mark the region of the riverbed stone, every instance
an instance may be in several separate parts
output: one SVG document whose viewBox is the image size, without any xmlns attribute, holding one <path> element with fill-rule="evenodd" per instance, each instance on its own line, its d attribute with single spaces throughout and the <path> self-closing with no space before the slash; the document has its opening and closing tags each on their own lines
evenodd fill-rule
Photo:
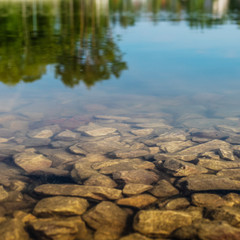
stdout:
<svg viewBox="0 0 240 240">
<path fill-rule="evenodd" d="M 151 128 L 146 128 L 144 129 L 136 129 L 129 131 L 134 135 L 138 136 L 142 136 L 151 135 L 149 134 L 153 133 L 154 130 Z"/>
<path fill-rule="evenodd" d="M 230 193 L 226 195 L 222 198 L 228 202 L 229 206 L 233 206 L 240 207 L 240 194 L 234 193 Z"/>
<path fill-rule="evenodd" d="M 147 236 L 159 237 L 163 236 L 167 236 L 173 232 L 175 230 L 181 227 L 191 225 L 192 221 L 192 217 L 187 213 L 179 211 L 165 210 L 142 210 L 137 213 L 137 214 L 134 219 L 134 223 L 133 226 L 135 230 Z"/>
<path fill-rule="evenodd" d="M 29 222 L 29 223 L 33 237 L 34 236 L 37 238 L 45 239 L 58 240 L 72 240 L 76 239 L 83 240 L 90 240 L 89 236 L 89 232 L 84 222 L 81 218 L 82 217 L 69 217 L 67 218 L 49 218 L 37 219 Z"/>
<path fill-rule="evenodd" d="M 141 194 L 139 195 L 133 196 L 126 198 L 119 199 L 115 202 L 119 205 L 134 207 L 139 208 L 143 208 L 152 204 L 156 202 L 157 200 L 158 199 L 149 194 Z"/>
<path fill-rule="evenodd" d="M 28 234 L 25 230 L 24 228 L 24 224 L 19 220 L 15 219 L 11 219 L 0 223 L 0 232 L 1 240 L 26 240 L 30 239 Z"/>
<path fill-rule="evenodd" d="M 47 158 L 41 154 L 33 153 L 35 152 L 25 152 L 21 153 L 14 155 L 14 161 L 16 165 L 17 165 L 29 173 L 35 171 L 43 169 L 48 168 L 52 165 L 52 161 Z"/>
<path fill-rule="evenodd" d="M 61 132 L 57 134 L 54 138 L 54 139 L 62 141 L 71 141 L 76 140 L 80 138 L 80 134 L 69 130 L 68 129 L 66 130 Z"/>
<path fill-rule="evenodd" d="M 220 149 L 222 148 L 218 149 L 218 153 L 222 159 L 228 160 L 231 161 L 235 161 L 235 157 L 233 153 L 232 149 Z"/>
<path fill-rule="evenodd" d="M 159 153 L 154 155 L 154 159 L 161 162 L 161 161 L 170 160 L 178 160 L 188 162 L 195 160 L 197 158 L 198 154 L 177 154 L 179 153 L 173 154 Z"/>
<path fill-rule="evenodd" d="M 225 240 L 227 239 L 236 240 L 240 239 L 240 229 L 237 228 L 230 225 L 224 221 L 204 221 L 200 222 L 197 222 L 192 225 L 180 228 L 175 231 L 172 236 L 175 239 L 187 240 L 191 239 L 210 240 Z"/>
<path fill-rule="evenodd" d="M 120 235 L 124 229 L 125 228 L 128 215 L 126 211 L 123 210 L 115 204 L 111 202 L 107 201 L 103 201 L 85 213 L 83 216 L 84 221 L 86 221 L 89 226 L 98 231 L 100 231 L 103 227 L 105 228 L 105 232 L 107 232 L 111 229 L 114 232 Z"/>
<path fill-rule="evenodd" d="M 99 128 L 91 130 L 84 131 L 83 133 L 93 137 L 106 136 L 104 135 L 112 134 L 117 132 L 117 129 L 108 127 L 103 127 Z"/>
<path fill-rule="evenodd" d="M 177 198 L 170 200 L 165 204 L 164 208 L 167 210 L 176 210 L 185 209 L 190 206 L 190 203 L 187 198 L 186 198 L 180 197 L 182 198 Z"/>
<path fill-rule="evenodd" d="M 146 170 L 142 169 L 137 169 L 139 170 L 121 171 L 113 173 L 113 179 L 116 180 L 120 180 L 125 182 L 126 183 L 130 183 L 145 184 L 150 185 L 155 182 L 157 182 L 159 178 L 157 174 L 151 171 Z"/>
<path fill-rule="evenodd" d="M 179 129 L 173 129 L 171 130 L 161 134 L 156 138 L 157 142 L 163 142 L 180 141 L 184 141 L 188 139 L 186 138 L 188 134 L 184 131 Z"/>
<path fill-rule="evenodd" d="M 115 200 L 121 198 L 122 198 L 122 191 L 117 189 L 99 186 L 88 186 L 69 184 L 46 184 L 38 186 L 34 190 L 35 192 L 39 194 L 57 196 L 71 196 L 82 197 L 99 200 L 106 200 L 104 199 Z"/>
<path fill-rule="evenodd" d="M 57 125 L 50 125 L 48 126 L 47 126 L 40 128 L 32 130 L 31 130 L 27 133 L 28 137 L 33 138 L 50 138 L 56 133 L 60 131 L 60 127 Z"/>
<path fill-rule="evenodd" d="M 2 187 L 4 186 L 0 186 L 0 201 L 6 200 L 8 197 L 8 192 Z"/>
<path fill-rule="evenodd" d="M 198 162 L 197 165 L 205 168 L 208 169 L 216 171 L 219 171 L 223 169 L 240 168 L 240 162 L 238 161 L 220 161 L 212 159 L 200 158 L 198 158 Z"/>
<path fill-rule="evenodd" d="M 75 164 L 71 174 L 74 180 L 77 182 L 81 183 L 81 181 L 86 179 L 92 176 L 97 174 L 98 172 L 91 167 L 92 164 L 88 162 L 79 162 Z"/>
<path fill-rule="evenodd" d="M 157 146 L 159 146 L 160 150 L 164 152 L 170 153 L 174 153 L 189 147 L 193 146 L 193 143 L 190 141 L 172 141 L 170 142 L 163 142 L 157 143 Z"/>
<path fill-rule="evenodd" d="M 91 186 L 101 186 L 113 188 L 117 186 L 116 182 L 114 181 L 109 177 L 105 175 L 101 174 L 97 174 L 90 176 L 84 183 L 84 185 Z"/>
<path fill-rule="evenodd" d="M 217 176 L 222 177 L 228 177 L 232 179 L 240 180 L 240 168 L 235 168 L 237 169 L 233 168 L 235 169 L 223 169 L 217 173 Z"/>
<path fill-rule="evenodd" d="M 194 193 L 196 194 L 192 194 L 191 199 L 192 199 L 192 203 L 196 206 L 203 207 L 216 207 L 228 205 L 228 202 L 225 200 L 220 196 L 216 194 L 204 193 Z"/>
<path fill-rule="evenodd" d="M 219 220 L 228 222 L 231 225 L 239 228 L 240 226 L 240 212 L 239 208 L 226 206 L 221 206 L 223 207 L 220 207 L 208 209 L 207 214 L 206 212 L 207 217 L 215 220 Z"/>
<path fill-rule="evenodd" d="M 119 239 L 120 240 L 151 240 L 151 239 L 145 236 L 138 233 L 134 233 L 130 234 Z"/>
<path fill-rule="evenodd" d="M 186 184 L 186 189 L 188 189 L 190 191 L 204 191 L 217 190 L 219 191 L 226 190 L 230 191 L 235 190 L 239 190 L 240 186 L 240 181 L 234 180 L 228 178 L 213 176 L 215 175 L 203 176 L 203 173 L 202 175 L 191 177 L 187 177 L 184 181 Z"/>
<path fill-rule="evenodd" d="M 147 191 L 152 189 L 153 187 L 152 185 L 140 184 L 128 183 L 130 184 L 126 184 L 123 189 L 123 194 L 131 196 L 131 195 L 135 195 L 140 194 Z"/>
<path fill-rule="evenodd" d="M 85 211 L 86 211 L 89 206 L 89 205 L 86 199 L 79 198 L 75 197 L 66 197 L 59 196 L 55 197 L 45 198 L 39 201 L 35 207 L 33 213 L 38 216 L 41 217 L 66 216 L 82 215 Z"/>
<path fill-rule="evenodd" d="M 170 174 L 176 177 L 180 177 L 192 175 L 206 173 L 208 172 L 208 170 L 200 166 L 190 163 L 178 160 L 165 160 L 161 166 Z"/>
<path fill-rule="evenodd" d="M 122 150 L 118 150 L 114 152 L 113 151 L 113 156 L 119 158 L 134 158 L 143 157 L 149 155 L 149 151 L 147 150 L 141 149 L 135 150 L 127 149 L 123 151 Z"/>
<path fill-rule="evenodd" d="M 201 144 L 187 148 L 181 151 L 180 150 L 180 154 L 198 154 L 209 151 L 221 149 L 231 149 L 230 144 L 224 141 L 215 139 L 217 140 L 214 140 Z"/>
<path fill-rule="evenodd" d="M 164 179 L 158 181 L 156 185 L 154 186 L 152 190 L 149 191 L 150 193 L 159 198 L 171 197 L 172 196 L 179 194 L 179 192 L 171 183 Z"/>
</svg>

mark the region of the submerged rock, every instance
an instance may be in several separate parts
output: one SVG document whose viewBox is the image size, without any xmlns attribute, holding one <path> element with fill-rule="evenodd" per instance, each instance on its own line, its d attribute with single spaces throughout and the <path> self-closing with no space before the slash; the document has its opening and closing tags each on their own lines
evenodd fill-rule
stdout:
<svg viewBox="0 0 240 240">
<path fill-rule="evenodd" d="M 169 142 L 162 142 L 157 144 L 159 147 L 161 151 L 169 153 L 174 153 L 181 150 L 192 146 L 193 144 L 193 142 L 189 141 L 173 141 Z"/>
<path fill-rule="evenodd" d="M 84 182 L 84 185 L 91 186 L 100 186 L 109 187 L 113 188 L 117 186 L 116 182 L 111 179 L 111 178 L 102 174 L 95 174 L 97 175 L 93 175 Z"/>
<path fill-rule="evenodd" d="M 43 239 L 60 240 L 72 240 L 77 239 L 82 240 L 86 240 L 90 239 L 89 236 L 89 232 L 84 222 L 81 218 L 82 217 L 71 217 L 67 218 L 60 218 L 62 219 L 55 218 L 37 219 L 29 222 L 29 224 L 32 230 L 32 234 L 37 238 Z"/>
<path fill-rule="evenodd" d="M 87 135 L 95 137 L 109 135 L 107 134 L 112 134 L 118 131 L 116 130 L 118 129 L 106 127 L 102 127 L 100 128 L 99 128 L 91 130 L 84 131 L 84 134 L 88 134 Z"/>
<path fill-rule="evenodd" d="M 1 240 L 26 240 L 30 239 L 28 234 L 27 233 L 24 228 L 24 224 L 19 220 L 15 219 L 10 219 L 12 220 L 3 221 L 5 222 L 0 223 L 0 235 Z"/>
<path fill-rule="evenodd" d="M 2 185 L 1 187 L 0 185 L 0 201 L 2 201 L 8 198 L 8 192 L 6 191 L 5 190 Z"/>
<path fill-rule="evenodd" d="M 45 157 L 41 154 L 37 154 L 33 152 L 24 152 L 22 153 L 21 153 L 14 155 L 14 161 L 16 164 L 27 172 L 29 173 L 35 171 L 43 169 L 48 168 L 52 165 L 52 161 L 51 161 Z"/>
<path fill-rule="evenodd" d="M 33 190 L 37 193 L 45 195 L 61 196 L 69 196 L 84 197 L 99 200 L 103 200 L 107 199 L 114 200 L 118 199 L 122 197 L 122 191 L 117 189 L 99 186 L 86 186 L 70 184 L 45 184 L 37 187 Z"/>
<path fill-rule="evenodd" d="M 188 213 L 179 211 L 165 210 L 142 210 L 137 213 L 137 214 L 134 219 L 134 224 L 133 226 L 135 230 L 145 235 L 150 236 L 157 237 L 162 236 L 166 236 L 170 235 L 173 231 L 181 227 L 191 225 L 192 221 L 192 217 Z"/>
<path fill-rule="evenodd" d="M 151 239 L 145 236 L 138 233 L 132 233 L 134 234 L 130 234 L 119 239 L 120 240 L 151 240 Z"/>
<path fill-rule="evenodd" d="M 42 217 L 65 216 L 68 216 L 81 215 L 86 211 L 89 206 L 87 200 L 81 198 L 73 197 L 66 197 L 58 196 L 56 197 L 52 197 L 43 199 L 38 202 L 34 209 L 33 214 Z"/>
<path fill-rule="evenodd" d="M 130 184 L 126 184 L 123 189 L 123 194 L 130 195 L 128 196 L 140 194 L 144 192 L 152 189 L 153 187 L 152 185 L 140 184 L 128 183 Z"/>
<path fill-rule="evenodd" d="M 121 180 L 125 182 L 126 183 L 131 183 L 144 184 L 149 185 L 157 181 L 159 178 L 156 173 L 142 169 L 137 169 L 139 170 L 121 171 L 113 173 L 113 179 L 117 180 Z"/>
<path fill-rule="evenodd" d="M 130 207 L 143 208 L 147 206 L 152 204 L 157 201 L 157 198 L 153 197 L 152 195 L 146 194 L 142 194 L 134 196 L 133 196 L 126 198 L 119 199 L 115 202 L 119 205 L 130 206 Z"/>
</svg>

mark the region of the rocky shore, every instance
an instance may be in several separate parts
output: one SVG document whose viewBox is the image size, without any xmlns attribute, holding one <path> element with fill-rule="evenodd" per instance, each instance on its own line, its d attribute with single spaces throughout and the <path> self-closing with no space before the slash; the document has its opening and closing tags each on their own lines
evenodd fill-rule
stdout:
<svg viewBox="0 0 240 240">
<path fill-rule="evenodd" d="M 53 240 L 149 240 L 153 239 L 208 240 L 240 240 L 240 127 L 221 124 L 208 128 L 192 128 L 186 125 L 175 127 L 163 118 L 152 118 L 117 116 L 96 116 L 89 121 L 73 128 L 64 128 L 55 123 L 31 129 L 27 124 L 27 120 L 22 117 L 0 117 L 0 232 L 1 240 L 26 240 L 30 239 Z"/>
</svg>

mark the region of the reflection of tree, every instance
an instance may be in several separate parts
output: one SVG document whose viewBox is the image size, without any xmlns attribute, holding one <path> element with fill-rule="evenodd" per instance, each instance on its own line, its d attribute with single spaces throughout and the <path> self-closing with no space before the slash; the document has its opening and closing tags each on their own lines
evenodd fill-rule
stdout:
<svg viewBox="0 0 240 240">
<path fill-rule="evenodd" d="M 217 24 L 222 24 L 226 21 L 233 21 L 238 24 L 240 23 L 239 13 L 240 5 L 239 0 L 191 0 L 187 1 L 177 0 L 60 0 L 50 0 L 46 1 L 38 0 L 27 1 L 23 0 L 19 2 L 6 1 L 0 2 L 0 81 L 9 85 L 15 85 L 21 81 L 28 82 L 32 82 L 38 79 L 46 72 L 46 66 L 50 64 L 54 64 L 56 77 L 62 80 L 63 83 L 70 87 L 77 85 L 82 80 L 89 88 L 97 81 L 108 79 L 112 76 L 119 77 L 122 71 L 128 67 L 122 59 L 122 54 L 116 43 L 115 39 L 111 31 L 112 25 L 119 24 L 123 27 L 133 26 L 143 14 L 148 18 L 155 23 L 160 20 L 165 20 L 177 22 L 183 19 L 187 21 L 190 27 L 198 27 L 203 28 L 213 26 Z"/>
<path fill-rule="evenodd" d="M 110 32 L 109 21 L 108 16 L 97 16 L 95 5 L 95 1 L 91 0 L 87 1 L 83 0 L 78 1 L 68 0 L 70 1 L 57 2 L 59 1 L 38 3 L 37 7 L 25 2 L 11 4 L 7 3 L 2 3 L 0 7 L 0 18 L 1 22 L 0 27 L 0 81 L 10 85 L 18 84 L 20 81 L 31 82 L 40 79 L 45 72 L 47 64 L 55 64 L 56 75 L 66 85 L 72 87 L 82 81 L 88 86 L 92 86 L 97 81 L 109 79 L 113 75 L 118 78 L 122 71 L 128 67 L 122 59 L 122 54 Z"/>
</svg>

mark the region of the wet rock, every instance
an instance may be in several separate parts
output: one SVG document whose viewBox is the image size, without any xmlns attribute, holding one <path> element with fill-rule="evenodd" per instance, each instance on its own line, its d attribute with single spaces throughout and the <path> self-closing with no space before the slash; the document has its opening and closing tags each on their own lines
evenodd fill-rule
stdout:
<svg viewBox="0 0 240 240">
<path fill-rule="evenodd" d="M 194 144 L 190 141 L 172 141 L 170 142 L 162 142 L 157 144 L 159 147 L 161 151 L 169 153 L 174 153 L 176 152 L 192 146 Z"/>
<path fill-rule="evenodd" d="M 177 129 L 172 129 L 174 130 L 171 130 L 159 135 L 156 139 L 158 142 L 163 142 L 180 141 L 184 141 L 188 138 L 185 137 L 187 137 L 187 133 L 185 131 Z"/>
<path fill-rule="evenodd" d="M 13 143 L 1 143 L 0 146 L 1 151 L 1 155 L 12 156 L 14 154 L 19 153 L 23 151 L 24 151 L 25 147 L 26 146 L 21 145 L 17 145 Z"/>
<path fill-rule="evenodd" d="M 80 138 L 80 134 L 73 132 L 69 130 L 64 130 L 66 131 L 61 132 L 54 137 L 54 139 L 62 141 L 71 141 L 76 140 Z"/>
<path fill-rule="evenodd" d="M 210 152 L 205 152 L 200 154 L 199 157 L 202 158 L 215 160 L 219 160 L 217 161 L 221 160 L 219 155 L 215 153 L 217 152 L 213 151 L 208 151 Z"/>
<path fill-rule="evenodd" d="M 152 189 L 154 187 L 151 185 L 142 184 L 138 184 L 128 183 L 130 184 L 126 184 L 123 189 L 123 194 L 130 195 L 128 196 L 140 194 L 147 191 Z"/>
<path fill-rule="evenodd" d="M 128 117 L 122 116 L 118 116 L 104 115 L 97 115 L 93 117 L 97 118 L 95 119 L 111 120 L 123 121 L 127 121 L 131 119 Z"/>
<path fill-rule="evenodd" d="M 60 149 L 60 148 L 64 149 L 63 148 L 65 149 L 72 146 L 75 142 L 75 144 L 78 142 L 74 141 L 73 142 L 71 141 L 53 141 L 50 143 L 50 147 Z"/>
<path fill-rule="evenodd" d="M 132 233 L 134 234 L 130 234 L 119 239 L 120 240 L 151 240 L 151 239 L 143 235 L 136 233 Z"/>
<path fill-rule="evenodd" d="M 207 173 L 208 171 L 208 170 L 200 166 L 190 163 L 177 160 L 166 160 L 162 165 L 163 168 L 170 174 L 176 177 L 180 177 L 192 175 L 204 173 Z"/>
<path fill-rule="evenodd" d="M 139 149 L 141 150 L 129 150 L 121 151 L 123 150 L 118 150 L 113 153 L 114 156 L 118 158 L 134 158 L 143 157 L 149 155 L 149 151 L 147 150 L 143 150 Z"/>
<path fill-rule="evenodd" d="M 153 133 L 154 130 L 150 128 L 151 129 L 139 129 L 131 130 L 130 132 L 134 135 L 138 136 L 142 136 L 151 135 L 149 134 Z"/>
<path fill-rule="evenodd" d="M 220 131 L 225 132 L 225 134 L 228 133 L 240 133 L 240 128 L 238 127 L 236 127 L 228 125 L 217 125 L 216 128 L 217 129 Z"/>
<path fill-rule="evenodd" d="M 82 157 L 82 159 L 81 159 L 83 162 L 86 161 L 93 163 L 100 162 L 105 162 L 111 160 L 105 156 L 101 154 L 93 154 L 89 153 L 91 154 L 87 154 L 86 157 Z"/>
<path fill-rule="evenodd" d="M 240 237 L 240 230 L 237 228 L 231 226 L 225 222 L 223 221 L 205 221 L 201 222 L 197 222 L 193 225 L 184 227 L 179 229 L 174 232 L 173 237 L 177 239 L 186 240 L 192 239 L 209 240 L 227 240 L 225 239 L 238 240 Z"/>
<path fill-rule="evenodd" d="M 191 196 L 192 200 L 192 203 L 197 206 L 202 207 L 215 207 L 224 206 L 228 204 L 226 200 L 223 199 L 223 198 L 216 194 L 202 193 L 196 193 Z"/>
<path fill-rule="evenodd" d="M 152 190 L 148 191 L 152 194 L 157 197 L 163 198 L 168 197 L 170 197 L 179 194 L 179 191 L 170 183 L 166 180 L 165 181 L 164 179 L 157 182 L 157 185 L 154 186 Z"/>
<path fill-rule="evenodd" d="M 134 207 L 139 208 L 143 208 L 152 204 L 157 201 L 157 198 L 153 197 L 152 195 L 146 194 L 141 194 L 139 195 L 133 196 L 126 198 L 119 199 L 115 202 L 119 205 Z"/>
<path fill-rule="evenodd" d="M 234 206 L 239 207 L 240 205 L 240 195 L 236 193 L 230 193 L 226 195 L 222 198 L 228 202 L 229 206 Z"/>
<path fill-rule="evenodd" d="M 89 206 L 87 200 L 81 198 L 71 197 L 66 197 L 58 196 L 56 197 L 46 198 L 39 201 L 35 207 L 33 213 L 35 215 L 42 217 L 65 216 L 68 216 L 81 215 L 86 211 Z"/>
<path fill-rule="evenodd" d="M 211 139 L 207 138 L 193 137 L 191 139 L 192 142 L 201 143 L 205 143 L 211 141 Z"/>
<path fill-rule="evenodd" d="M 72 240 L 76 239 L 83 240 L 88 240 L 89 238 L 89 233 L 83 220 L 79 217 L 70 217 L 68 218 L 60 218 L 62 219 L 55 218 L 37 219 L 35 220 L 30 222 L 29 224 L 32 230 L 32 234 L 37 238 L 43 239 L 60 240 Z"/>
<path fill-rule="evenodd" d="M 27 133 L 28 137 L 33 138 L 50 138 L 55 134 L 61 130 L 59 126 L 57 125 L 51 125 L 47 126 L 40 128 L 32 130 Z"/>
<path fill-rule="evenodd" d="M 209 209 L 208 210 L 206 214 L 207 214 L 207 218 L 208 217 L 215 220 L 220 220 L 228 222 L 231 225 L 239 228 L 240 226 L 240 211 L 238 208 L 232 207 L 224 206 L 222 207 L 221 207 Z"/>
<path fill-rule="evenodd" d="M 154 155 L 154 159 L 158 160 L 156 161 L 174 160 L 178 160 L 188 162 L 195 160 L 197 158 L 197 154 L 165 154 L 162 153 Z"/>
<path fill-rule="evenodd" d="M 227 142 L 231 144 L 238 144 L 239 146 L 240 142 L 240 135 L 232 135 L 234 136 L 230 136 L 230 137 L 226 139 L 226 143 Z"/>
<path fill-rule="evenodd" d="M 1 240 L 26 240 L 30 239 L 29 236 L 24 229 L 24 224 L 20 221 L 16 219 L 12 219 L 2 222 L 0 225 L 0 232 Z"/>
<path fill-rule="evenodd" d="M 97 164 L 94 164 L 92 167 L 95 169 L 100 170 L 100 173 L 105 174 L 111 174 L 115 172 L 122 171 L 134 170 L 141 169 L 154 169 L 155 167 L 155 165 L 153 163 L 139 159 L 125 159 L 123 160 L 114 160 Z"/>
<path fill-rule="evenodd" d="M 48 146 L 50 144 L 51 140 L 47 138 L 26 138 L 24 139 L 23 139 L 22 143 L 20 144 L 22 144 L 26 147 L 31 147 Z"/>
<path fill-rule="evenodd" d="M 219 190 L 239 190 L 240 186 L 240 181 L 232 180 L 228 178 L 213 176 L 215 175 L 207 176 L 203 177 L 203 175 L 198 175 L 200 176 L 190 177 L 189 177 L 185 179 L 186 187 L 189 191 L 200 191 Z"/>
<path fill-rule="evenodd" d="M 37 154 L 33 152 L 24 152 L 22 153 L 21 153 L 14 155 L 14 161 L 16 165 L 17 165 L 29 173 L 35 171 L 43 169 L 48 168 L 52 165 L 52 161 L 51 161 L 45 157 L 41 154 Z"/>
<path fill-rule="evenodd" d="M 181 227 L 191 225 L 192 221 L 192 217 L 187 213 L 179 211 L 165 210 L 142 210 L 137 213 L 137 214 L 134 219 L 134 223 L 133 226 L 135 230 L 145 235 L 150 236 L 156 237 L 163 236 L 167 236 L 173 232 L 175 230 Z"/>
<path fill-rule="evenodd" d="M 45 184 L 37 187 L 33 190 L 37 193 L 45 195 L 61 196 L 69 196 L 84 197 L 99 200 L 103 200 L 107 199 L 114 200 L 118 199 L 122 197 L 122 191 L 120 190 L 106 187 L 98 186 L 88 186 L 76 185 L 70 184 L 72 185 L 64 184 Z"/>
<path fill-rule="evenodd" d="M 151 155 L 155 155 L 155 154 L 159 153 L 160 150 L 159 147 L 149 147 L 149 151 Z"/>
<path fill-rule="evenodd" d="M 219 140 L 212 140 L 212 141 L 205 143 L 201 144 L 191 147 L 188 148 L 181 151 L 180 154 L 198 154 L 213 150 L 224 149 L 229 149 L 231 148 L 229 143 Z"/>
<path fill-rule="evenodd" d="M 239 168 L 240 166 L 240 162 L 238 161 L 219 161 L 211 159 L 199 158 L 198 161 L 197 165 L 205 168 L 208 169 L 216 171 L 219 171 L 223 169 Z"/>
<path fill-rule="evenodd" d="M 234 154 L 233 156 L 233 151 L 229 149 L 219 149 L 218 152 L 221 158 L 227 160 L 234 161 L 235 159 Z"/>
<path fill-rule="evenodd" d="M 190 206 L 190 202 L 185 198 L 175 198 L 177 199 L 169 200 L 164 207 L 167 210 L 176 210 L 185 209 Z"/>
<path fill-rule="evenodd" d="M 53 176 L 62 177 L 66 177 L 70 175 L 69 172 L 70 171 L 54 168 L 45 168 L 47 169 L 43 169 L 31 172 L 29 175 L 33 176 L 44 177 L 52 176 L 53 178 Z"/>
<path fill-rule="evenodd" d="M 99 232 L 107 232 L 111 231 L 115 233 L 119 236 L 125 228 L 128 215 L 127 213 L 115 204 L 111 202 L 105 201 L 103 201 L 91 209 L 83 215 L 84 222 L 85 221 L 86 221 L 88 225 Z M 104 228 L 104 231 L 101 229 Z"/>
<path fill-rule="evenodd" d="M 113 188 L 117 186 L 117 184 L 109 177 L 102 174 L 95 174 L 97 175 L 93 175 L 84 182 L 84 185 L 89 186 L 101 186 Z"/>
<path fill-rule="evenodd" d="M 69 147 L 69 151 L 75 154 L 82 155 L 86 155 L 87 153 L 87 151 L 83 150 L 85 149 L 82 149 L 80 144 L 75 144 Z"/>
<path fill-rule="evenodd" d="M 73 178 L 76 182 L 81 183 L 81 181 L 86 179 L 94 175 L 98 174 L 98 172 L 91 167 L 92 164 L 88 162 L 79 162 L 74 165 L 74 169 L 72 170 L 71 174 Z"/>
<path fill-rule="evenodd" d="M 36 217 L 33 215 L 29 213 L 19 210 L 20 211 L 15 211 L 13 214 L 13 216 L 14 218 L 19 220 L 24 223 L 26 223 L 30 221 L 36 220 Z"/>
<path fill-rule="evenodd" d="M 212 130 L 204 130 L 198 131 L 198 130 L 196 131 L 191 131 L 191 136 L 200 138 L 215 139 L 221 139 L 225 138 L 229 136 L 228 134 L 220 131 Z"/>
<path fill-rule="evenodd" d="M 238 169 L 224 169 L 218 172 L 217 175 L 217 176 L 222 177 L 228 177 L 232 179 L 240 180 L 240 173 L 239 169 L 240 171 L 239 167 Z"/>
<path fill-rule="evenodd" d="M 8 197 L 8 192 L 2 187 L 4 186 L 0 186 L 0 201 L 6 200 Z"/>
<path fill-rule="evenodd" d="M 20 191 L 18 192 L 25 190 L 27 185 L 27 183 L 19 180 L 12 180 L 11 182 L 10 189 L 14 191 L 14 190 L 16 191 Z"/>
<path fill-rule="evenodd" d="M 110 134 L 116 133 L 117 131 L 117 129 L 113 128 L 105 127 L 101 127 L 101 128 L 90 130 L 84 131 L 83 133 L 87 135 L 95 137 L 104 136 Z"/>
<path fill-rule="evenodd" d="M 153 172 L 142 169 L 137 169 L 139 170 L 122 171 L 113 173 L 113 179 L 116 180 L 121 180 L 125 182 L 126 183 L 131 183 L 144 184 L 149 185 L 155 182 L 157 182 L 158 178 L 157 174 L 156 174 Z"/>
<path fill-rule="evenodd" d="M 0 143 L 5 143 L 9 141 L 9 139 L 8 138 L 4 138 L 0 137 Z"/>
</svg>

